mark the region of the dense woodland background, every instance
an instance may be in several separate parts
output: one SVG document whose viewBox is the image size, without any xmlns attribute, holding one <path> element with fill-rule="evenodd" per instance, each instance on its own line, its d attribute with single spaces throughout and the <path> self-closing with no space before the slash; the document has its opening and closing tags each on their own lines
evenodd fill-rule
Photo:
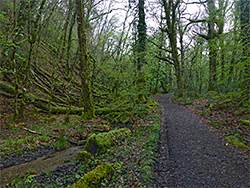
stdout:
<svg viewBox="0 0 250 188">
<path fill-rule="evenodd" d="M 198 95 L 212 91 L 220 93 L 237 100 L 237 105 L 249 105 L 249 88 L 250 84 L 249 61 L 250 30 L 249 17 L 249 0 L 232 1 L 228 0 L 186 1 L 175 0 L 135 1 L 116 1 L 90 0 L 86 1 L 76 0 L 65 1 L 61 0 L 16 0 L 10 1 L 4 0 L 0 2 L 1 33 L 0 42 L 1 60 L 1 94 L 7 96 L 7 91 L 16 100 L 13 104 L 14 116 L 22 117 L 28 102 L 50 113 L 75 113 L 76 108 L 82 107 L 86 117 L 93 117 L 94 111 L 104 107 L 115 106 L 132 102 L 144 101 L 153 93 L 160 92 L 174 92 L 180 96 L 191 95 Z"/>
<path fill-rule="evenodd" d="M 1 177 L 0 182 L 18 187 L 66 187 L 75 183 L 84 175 L 106 162 L 113 165 L 116 171 L 111 181 L 102 182 L 102 187 L 139 187 L 153 182 L 155 174 L 153 166 L 157 158 L 159 134 L 161 126 L 161 108 L 153 99 L 163 93 L 173 94 L 172 101 L 185 105 L 196 113 L 211 128 L 215 128 L 230 143 L 248 152 L 250 144 L 250 32 L 250 0 L 79 0 L 0 0 L 0 146 L 0 167 L 8 168 L 75 145 L 83 145 L 95 135 L 111 135 L 109 147 L 114 146 L 90 159 L 73 165 L 64 166 L 47 174 L 34 175 L 34 170 L 29 169 L 23 179 L 11 177 Z M 131 131 L 131 136 L 125 139 L 117 129 Z M 163 116 L 169 115 L 163 112 Z M 6 175 L 13 173 L 9 171 Z"/>
</svg>

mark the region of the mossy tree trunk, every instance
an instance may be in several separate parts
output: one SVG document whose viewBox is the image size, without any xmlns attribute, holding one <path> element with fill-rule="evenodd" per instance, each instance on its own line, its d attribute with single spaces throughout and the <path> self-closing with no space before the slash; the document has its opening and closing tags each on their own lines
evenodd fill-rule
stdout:
<svg viewBox="0 0 250 188">
<path fill-rule="evenodd" d="M 216 89 L 217 77 L 217 62 L 218 46 L 217 48 L 218 34 L 222 34 L 224 25 L 223 27 L 224 21 L 223 23 L 224 15 L 220 13 L 219 12 L 219 11 L 223 11 L 224 5 L 225 7 L 224 2 L 220 4 L 220 9 L 216 8 L 214 0 L 208 0 L 204 2 L 201 4 L 205 3 L 207 4 L 207 8 L 208 16 L 206 19 L 198 20 L 193 20 L 190 22 L 197 23 L 207 23 L 208 28 L 207 29 L 207 35 L 201 34 L 202 33 L 197 33 L 197 34 L 208 42 L 209 60 L 209 78 L 208 89 L 211 91 Z M 216 27 L 216 22 L 219 29 L 219 31 Z M 218 17 L 219 14 L 219 19 Z"/>
<path fill-rule="evenodd" d="M 86 33 L 85 20 L 85 16 L 84 3 L 80 0 L 76 0 L 77 21 L 78 29 L 79 57 L 80 76 L 81 78 L 81 103 L 84 108 L 84 115 L 83 113 L 84 118 L 89 119 L 93 117 L 94 117 L 94 107 L 92 95 L 91 83 L 89 79 L 89 68 L 87 60 L 87 48 Z"/>
<path fill-rule="evenodd" d="M 14 117 L 15 119 L 18 115 L 18 102 L 17 97 L 18 99 L 19 82 L 19 71 L 16 60 L 16 40 L 17 26 L 16 9 L 16 0 L 13 0 L 13 29 L 12 33 L 13 45 L 13 50 L 11 60 L 14 66 L 14 70 L 15 86 L 15 92 L 14 109 Z"/>
<path fill-rule="evenodd" d="M 209 90 L 215 90 L 215 87 L 217 79 L 216 69 L 217 47 L 215 29 L 215 15 L 217 10 L 214 3 L 214 0 L 208 0 L 207 2 L 209 14 L 208 23 L 208 36 L 209 54 Z"/>
<path fill-rule="evenodd" d="M 31 16 L 31 2 L 29 1 L 25 2 L 27 3 L 28 10 L 27 14 L 28 24 L 27 28 L 28 30 L 28 34 L 29 48 L 27 60 L 25 62 L 25 69 L 24 88 L 25 88 L 22 97 L 19 112 L 19 117 L 23 117 L 24 116 L 24 112 L 26 105 L 26 93 L 30 92 L 29 91 L 29 82 L 31 77 L 30 74 L 32 63 L 33 50 L 35 49 L 35 44 L 37 41 L 39 30 L 39 26 L 40 28 L 39 22 L 41 19 L 42 15 L 42 11 L 44 8 L 46 1 L 47 0 L 43 0 L 40 5 L 39 10 L 37 13 L 37 16 L 34 22 L 34 25 L 32 29 Z"/>
<path fill-rule="evenodd" d="M 178 51 L 177 44 L 177 25 L 178 21 L 177 16 L 177 9 L 179 5 L 180 7 L 180 2 L 179 0 L 175 2 L 173 0 L 169 0 L 168 3 L 166 0 L 162 0 L 163 5 L 165 13 L 165 15 L 164 19 L 166 20 L 166 24 L 165 31 L 166 32 L 169 39 L 171 49 L 169 51 L 171 54 L 172 58 L 168 58 L 168 60 L 167 60 L 169 63 L 174 65 L 175 74 L 177 82 L 177 87 L 180 92 L 180 95 L 182 95 L 184 87 L 182 80 L 181 68 Z M 162 58 L 165 59 L 166 61 L 166 58 Z"/>
<path fill-rule="evenodd" d="M 146 61 L 145 58 L 146 52 L 145 54 L 146 48 L 146 32 L 147 28 L 145 20 L 144 3 L 145 3 L 144 0 L 139 0 L 138 6 L 139 18 L 137 29 L 138 31 L 137 51 L 138 49 L 137 67 L 138 74 L 137 81 L 137 88 L 138 100 L 141 101 L 145 101 L 146 99 L 145 95 L 146 77 L 144 67 Z"/>
<path fill-rule="evenodd" d="M 250 4 L 249 0 L 241 0 L 240 3 L 240 8 L 241 12 L 240 13 L 241 31 L 242 41 L 243 51 L 241 59 L 242 62 L 244 62 L 245 68 L 244 78 L 245 80 L 245 84 L 242 85 L 245 85 L 246 94 L 248 97 L 249 99 L 250 93 L 250 57 L 249 59 L 250 55 Z"/>
</svg>

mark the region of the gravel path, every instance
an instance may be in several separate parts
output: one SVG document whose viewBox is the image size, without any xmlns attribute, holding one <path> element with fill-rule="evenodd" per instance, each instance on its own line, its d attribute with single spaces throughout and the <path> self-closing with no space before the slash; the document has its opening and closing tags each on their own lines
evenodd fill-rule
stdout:
<svg viewBox="0 0 250 188">
<path fill-rule="evenodd" d="M 160 154 L 156 166 L 157 180 L 153 186 L 158 188 L 162 187 L 167 188 L 167 187 L 172 188 L 178 187 L 187 188 L 201 188 L 206 187 L 210 188 L 229 187 L 239 187 L 246 188 L 250 187 L 250 177 L 249 173 L 250 165 L 249 160 L 241 156 L 240 152 L 236 150 L 232 151 L 232 147 L 226 144 L 224 140 L 214 133 L 209 130 L 207 126 L 203 125 L 200 119 L 192 112 L 183 106 L 175 104 L 171 102 L 171 95 L 164 95 L 158 98 L 158 102 L 162 105 L 163 111 L 162 126 L 160 135 L 159 150 Z"/>
</svg>

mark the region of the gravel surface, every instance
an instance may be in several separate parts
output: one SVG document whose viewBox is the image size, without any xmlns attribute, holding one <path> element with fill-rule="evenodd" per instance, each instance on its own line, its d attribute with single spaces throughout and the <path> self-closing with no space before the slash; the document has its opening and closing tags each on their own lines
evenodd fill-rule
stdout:
<svg viewBox="0 0 250 188">
<path fill-rule="evenodd" d="M 212 188 L 227 187 L 239 187 L 246 188 L 250 187 L 250 177 L 249 172 L 250 166 L 249 159 L 242 157 L 241 153 L 236 149 L 232 150 L 232 147 L 216 134 L 210 131 L 208 127 L 202 123 L 200 119 L 192 112 L 183 106 L 175 104 L 171 102 L 171 95 L 164 95 L 158 98 L 158 102 L 162 105 L 163 113 L 159 145 L 159 151 L 160 155 L 157 161 L 155 169 L 157 175 L 157 180 L 153 186 L 158 188 L 162 187 L 166 188 L 168 187 L 173 188 L 177 187 L 190 188 L 200 188 L 207 187 Z"/>
</svg>

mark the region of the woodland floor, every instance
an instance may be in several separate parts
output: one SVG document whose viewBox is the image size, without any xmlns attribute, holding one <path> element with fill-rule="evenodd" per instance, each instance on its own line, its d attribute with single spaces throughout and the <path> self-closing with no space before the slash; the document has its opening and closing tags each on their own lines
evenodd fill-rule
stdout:
<svg viewBox="0 0 250 188">
<path fill-rule="evenodd" d="M 24 119 L 18 119 L 14 121 L 12 117 L 12 100 L 1 97 L 0 100 L 0 112 L 1 116 L 0 131 L 0 187 L 15 187 L 20 188 L 39 187 L 67 187 L 80 179 L 85 174 L 101 164 L 106 162 L 112 164 L 116 172 L 109 181 L 103 181 L 99 187 L 147 187 L 153 180 L 154 172 L 153 168 L 154 160 L 154 154 L 157 150 L 161 118 L 160 106 L 152 101 L 146 104 L 140 104 L 130 111 L 121 112 L 117 114 L 111 114 L 99 116 L 92 120 L 82 120 L 80 116 L 72 115 L 67 123 L 65 121 L 65 115 L 57 115 L 49 116 L 43 113 L 37 112 L 34 107 L 28 106 Z M 68 160 L 62 159 L 57 167 L 53 170 L 49 169 L 43 170 L 49 161 L 57 160 L 58 153 L 62 153 L 71 149 L 75 144 L 71 145 L 72 141 L 76 142 L 86 140 L 94 133 L 106 132 L 109 131 L 107 127 L 111 129 L 126 128 L 131 130 L 132 136 L 128 138 L 109 149 L 105 153 L 96 155 L 94 163 L 88 163 L 88 160 L 84 161 L 76 161 L 72 162 Z M 127 119 L 127 122 L 121 122 L 118 118 Z M 110 121 L 116 118 L 120 121 L 118 122 Z M 78 146 L 82 151 L 85 146 Z M 22 169 L 22 174 L 18 172 Z M 26 170 L 22 167 L 25 166 Z"/>
<path fill-rule="evenodd" d="M 177 104 L 171 103 L 171 95 L 163 95 L 156 100 L 162 105 L 162 115 L 163 113 L 161 132 L 160 130 L 159 151 L 160 155 L 158 159 L 155 167 L 157 179 L 153 187 L 176 188 L 174 187 L 192 188 L 211 187 L 209 188 L 222 187 L 241 187 L 243 188 L 250 187 L 249 174 L 250 165 L 249 164 L 249 158 L 241 153 L 241 151 L 227 143 L 218 132 L 215 131 L 203 123 L 202 123 L 201 118 L 198 117 L 186 107 Z"/>
<path fill-rule="evenodd" d="M 156 105 L 149 107 L 142 105 L 134 110 L 129 116 L 131 121 L 131 128 L 133 136 L 116 147 L 112 148 L 106 153 L 96 157 L 101 162 L 106 162 L 114 164 L 116 172 L 114 176 L 110 182 L 103 182 L 100 187 L 136 187 L 175 188 L 179 187 L 188 188 L 200 188 L 207 187 L 211 188 L 224 187 L 250 187 L 249 178 L 249 171 L 250 167 L 248 154 L 242 150 L 238 149 L 225 141 L 222 133 L 231 132 L 240 129 L 241 133 L 238 138 L 242 138 L 249 147 L 249 137 L 248 128 L 238 123 L 238 119 L 249 119 L 249 116 L 244 115 L 240 116 L 233 115 L 229 113 L 222 119 L 215 110 L 196 115 L 191 111 L 195 109 L 193 105 L 186 106 L 175 104 L 171 101 L 171 95 L 163 95 L 155 99 L 162 105 L 162 122 L 159 141 L 159 148 L 157 152 L 158 133 L 160 128 L 160 120 L 161 116 L 159 107 Z M 103 130 L 104 125 L 116 126 L 105 120 L 108 117 L 98 117 L 94 120 L 88 121 L 83 121 L 77 116 L 72 116 L 69 123 L 64 124 L 64 116 L 60 115 L 52 116 L 54 119 L 30 109 L 24 120 L 19 119 L 16 123 L 11 121 L 11 100 L 1 100 L 0 108 L 1 106 L 2 122 L 0 132 L 1 151 L 0 169 L 34 160 L 42 156 L 49 156 L 59 149 L 71 147 L 66 140 L 76 141 L 85 140 L 94 132 Z M 93 169 L 82 163 L 73 163 L 63 165 L 48 173 L 29 172 L 26 176 L 15 180 L 11 187 L 25 188 L 30 187 L 66 187 L 74 183 L 84 174 Z M 211 122 L 218 120 L 216 127 L 209 125 L 208 120 Z M 64 142 L 60 144 L 59 139 L 60 135 L 64 135 Z M 218 121 L 226 119 L 226 126 Z M 23 127 L 36 132 L 35 134 L 23 129 Z M 208 114 L 209 118 L 206 121 L 204 114 Z M 204 106 L 199 103 L 192 103 L 197 106 Z M 156 160 L 154 172 L 152 166 Z M 94 167 L 100 165 L 97 162 Z M 157 176 L 155 182 L 153 176 Z"/>
</svg>

